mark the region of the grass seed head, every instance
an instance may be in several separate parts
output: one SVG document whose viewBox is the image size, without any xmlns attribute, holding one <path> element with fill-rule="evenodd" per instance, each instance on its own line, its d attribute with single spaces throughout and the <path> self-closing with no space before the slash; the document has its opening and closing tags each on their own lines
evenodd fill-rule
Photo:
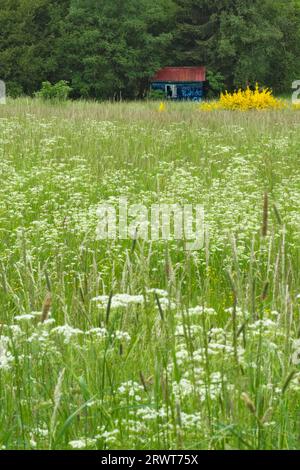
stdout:
<svg viewBox="0 0 300 470">
<path fill-rule="evenodd" d="M 44 323 L 48 318 L 52 303 L 52 298 L 50 292 L 48 292 L 45 298 L 42 309 L 41 322 L 42 323 Z"/>
<path fill-rule="evenodd" d="M 256 408 L 254 403 L 251 399 L 248 394 L 244 392 L 245 393 L 242 393 L 241 397 L 249 411 L 254 415 L 256 415 Z"/>
</svg>

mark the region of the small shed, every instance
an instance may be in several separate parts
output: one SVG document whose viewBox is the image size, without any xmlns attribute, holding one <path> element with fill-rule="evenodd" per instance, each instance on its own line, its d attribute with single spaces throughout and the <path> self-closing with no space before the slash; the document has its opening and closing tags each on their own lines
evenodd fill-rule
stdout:
<svg viewBox="0 0 300 470">
<path fill-rule="evenodd" d="M 151 90 L 156 91 L 162 91 L 165 95 L 165 99 L 176 100 L 185 100 L 200 101 L 203 99 L 204 95 L 206 79 L 206 68 L 202 66 L 198 67 L 166 67 L 159 70 L 151 80 Z"/>
</svg>

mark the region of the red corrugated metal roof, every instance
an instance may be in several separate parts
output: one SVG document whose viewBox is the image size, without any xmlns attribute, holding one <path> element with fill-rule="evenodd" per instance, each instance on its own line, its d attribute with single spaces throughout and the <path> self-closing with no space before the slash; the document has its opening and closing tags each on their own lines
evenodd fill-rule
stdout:
<svg viewBox="0 0 300 470">
<path fill-rule="evenodd" d="M 155 75 L 152 80 L 155 81 L 183 82 L 202 82 L 206 80 L 206 68 L 201 66 L 202 67 L 166 67 L 158 71 Z"/>
</svg>

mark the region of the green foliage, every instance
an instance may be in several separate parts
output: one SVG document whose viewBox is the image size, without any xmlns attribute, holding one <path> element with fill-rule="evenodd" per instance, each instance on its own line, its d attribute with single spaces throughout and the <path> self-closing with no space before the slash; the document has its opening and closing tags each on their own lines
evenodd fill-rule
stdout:
<svg viewBox="0 0 300 470">
<path fill-rule="evenodd" d="M 42 82 L 47 80 L 55 82 L 68 77 L 61 76 L 62 64 L 58 62 L 58 40 L 61 35 L 61 25 L 69 7 L 70 0 L 0 0 L 0 77 L 8 83 L 12 82 L 18 84 L 25 94 L 31 95 L 40 88 Z"/>
<path fill-rule="evenodd" d="M 215 74 L 210 76 L 211 84 L 211 94 L 218 93 L 221 80 L 217 74 L 223 75 L 226 88 L 231 89 L 257 82 L 272 87 L 277 93 L 290 90 L 292 81 L 300 78 L 300 2 L 279 0 L 168 0 L 73 0 L 0 0 L 0 78 L 8 83 L 12 97 L 20 94 L 33 95 L 45 80 L 54 83 L 64 79 L 72 85 L 74 98 L 115 99 L 131 99 L 142 98 L 147 95 L 149 77 L 160 67 L 168 65 L 204 65 Z"/>
<path fill-rule="evenodd" d="M 148 78 L 167 61 L 166 52 L 172 40 L 169 25 L 172 0 L 155 0 L 150 3 L 148 0 L 128 0 L 116 1 L 106 0 L 94 1 L 78 0 L 71 2 L 71 6 L 64 23 L 60 47 L 60 62 L 64 64 L 65 76 L 69 77 L 74 89 L 75 96 L 81 96 L 97 98 L 111 98 L 115 99 L 128 98 L 134 99 L 144 96 L 148 87 Z"/>
<path fill-rule="evenodd" d="M 36 97 L 40 98 L 46 101 L 61 102 L 67 100 L 69 96 L 72 91 L 72 89 L 66 81 L 62 80 L 57 83 L 52 85 L 49 81 L 43 82 L 42 87 L 40 91 L 36 93 Z"/>
<path fill-rule="evenodd" d="M 22 87 L 19 83 L 11 81 L 10 81 L 6 83 L 7 91 L 7 95 L 11 97 L 11 98 L 15 98 L 19 97 L 23 95 L 23 91 Z"/>
<path fill-rule="evenodd" d="M 226 87 L 231 89 L 248 84 L 254 85 L 256 81 L 264 85 L 270 86 L 280 91 L 289 89 L 294 78 L 300 75 L 300 4 L 281 0 L 254 0 L 250 3 L 246 0 L 175 0 L 178 6 L 176 22 L 176 31 L 174 43 L 175 57 L 176 64 L 190 65 L 204 64 L 213 70 L 224 75 Z"/>
<path fill-rule="evenodd" d="M 165 98 L 165 94 L 163 90 L 150 90 L 147 95 L 147 98 L 152 101 L 161 101 Z"/>
<path fill-rule="evenodd" d="M 214 72 L 211 70 L 207 70 L 207 80 L 209 83 L 209 85 L 208 98 L 212 97 L 219 96 L 222 91 L 224 91 L 225 86 L 224 83 L 225 78 L 224 77 L 220 72 Z"/>
</svg>

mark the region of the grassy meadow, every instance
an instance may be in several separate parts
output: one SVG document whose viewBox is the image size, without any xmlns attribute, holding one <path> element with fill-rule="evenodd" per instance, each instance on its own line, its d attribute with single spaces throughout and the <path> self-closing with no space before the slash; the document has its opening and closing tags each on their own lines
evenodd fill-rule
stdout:
<svg viewBox="0 0 300 470">
<path fill-rule="evenodd" d="M 238 112 L 202 112 L 195 103 L 167 104 L 165 112 L 158 112 L 158 103 L 70 103 L 49 106 L 36 100 L 18 99 L 0 107 L 0 449 L 300 449 L 300 275 L 299 271 L 300 221 L 300 112 L 290 110 Z M 183 241 L 96 240 L 97 207 L 104 202 L 114 203 L 124 195 L 132 204 L 177 203 L 203 204 L 205 212 L 205 240 L 203 248 L 195 252 L 185 251 Z"/>
</svg>

